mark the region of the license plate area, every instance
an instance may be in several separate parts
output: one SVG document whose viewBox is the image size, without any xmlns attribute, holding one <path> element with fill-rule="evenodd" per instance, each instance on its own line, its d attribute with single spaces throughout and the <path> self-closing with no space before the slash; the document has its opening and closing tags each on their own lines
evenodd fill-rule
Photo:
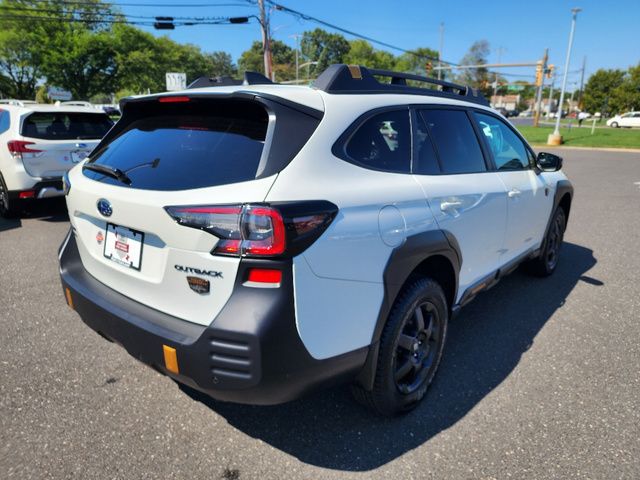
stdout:
<svg viewBox="0 0 640 480">
<path fill-rule="evenodd" d="M 83 160 L 87 158 L 89 152 L 79 150 L 81 151 L 71 151 L 70 154 L 70 159 L 72 163 L 78 163 Z"/>
<path fill-rule="evenodd" d="M 123 266 L 137 270 L 141 268 L 142 251 L 144 240 L 144 233 L 129 228 L 107 223 L 106 235 L 104 245 L 104 257 Z"/>
</svg>

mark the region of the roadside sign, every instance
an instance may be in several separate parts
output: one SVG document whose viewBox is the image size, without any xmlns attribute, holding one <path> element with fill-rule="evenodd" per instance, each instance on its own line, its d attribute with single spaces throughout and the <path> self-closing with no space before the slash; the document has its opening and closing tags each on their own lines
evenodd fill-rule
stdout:
<svg viewBox="0 0 640 480">
<path fill-rule="evenodd" d="M 166 75 L 166 83 L 167 91 L 173 91 L 182 90 L 186 89 L 186 73 L 167 72 Z"/>
<path fill-rule="evenodd" d="M 53 100 L 65 101 L 69 101 L 73 98 L 71 92 L 64 90 L 60 88 L 52 86 L 48 88 L 48 97 Z"/>
<path fill-rule="evenodd" d="M 507 86 L 507 90 L 510 91 L 520 91 L 524 90 L 525 86 L 524 85 L 512 84 Z"/>
</svg>

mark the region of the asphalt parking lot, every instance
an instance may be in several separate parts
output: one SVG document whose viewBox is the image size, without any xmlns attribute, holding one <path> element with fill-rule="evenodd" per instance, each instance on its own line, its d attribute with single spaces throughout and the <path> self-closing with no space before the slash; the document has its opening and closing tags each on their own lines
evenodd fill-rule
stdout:
<svg viewBox="0 0 640 480">
<path fill-rule="evenodd" d="M 66 306 L 58 280 L 56 251 L 68 228 L 63 201 L 40 207 L 19 221 L 0 221 L 0 479 L 89 478 L 93 479 L 138 478 L 276 479 L 291 478 L 640 478 L 640 182 L 640 153 L 564 150 L 565 170 L 575 185 L 576 192 L 560 266 L 550 279 L 532 279 L 519 271 L 470 304 L 452 324 L 442 366 L 425 402 L 415 411 L 396 420 L 375 418 L 352 401 L 347 388 L 336 388 L 278 407 L 252 407 L 220 403 L 177 388 L 176 384 L 129 357 L 123 349 L 98 337 Z"/>
</svg>

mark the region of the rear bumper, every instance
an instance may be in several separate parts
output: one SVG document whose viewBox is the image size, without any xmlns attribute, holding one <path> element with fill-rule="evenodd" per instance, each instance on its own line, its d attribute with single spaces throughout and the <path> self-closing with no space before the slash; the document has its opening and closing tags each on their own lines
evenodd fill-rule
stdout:
<svg viewBox="0 0 640 480">
<path fill-rule="evenodd" d="M 85 270 L 81 262 L 74 235 L 70 234 L 62 245 L 60 253 L 60 272 L 63 289 L 69 289 L 74 309 L 88 326 L 106 338 L 124 347 L 132 356 L 179 381 L 220 400 L 251 404 L 274 404 L 286 402 L 322 386 L 354 378 L 365 362 L 368 347 L 325 360 L 312 359 L 298 335 L 295 323 L 291 261 L 268 261 L 270 267 L 282 268 L 283 276 L 280 288 L 255 288 L 242 285 L 248 269 L 266 261 L 242 261 L 232 296 L 218 316 L 206 327 L 175 318 L 134 301 L 100 283 Z M 164 366 L 163 344 L 176 349 L 179 374 L 170 373 Z"/>
<path fill-rule="evenodd" d="M 62 179 L 50 179 L 36 182 L 29 186 L 18 190 L 10 190 L 8 192 L 10 200 L 19 199 L 22 192 L 29 191 L 34 191 L 34 196 L 29 198 L 35 198 L 39 199 L 55 197 L 64 196 Z"/>
</svg>

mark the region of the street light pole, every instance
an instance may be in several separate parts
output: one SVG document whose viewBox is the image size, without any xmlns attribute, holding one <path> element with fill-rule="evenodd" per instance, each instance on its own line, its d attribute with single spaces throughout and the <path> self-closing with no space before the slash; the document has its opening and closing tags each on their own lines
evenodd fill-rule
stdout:
<svg viewBox="0 0 640 480">
<path fill-rule="evenodd" d="M 440 39 L 439 43 L 438 62 L 438 67 L 442 67 L 441 59 L 442 59 L 443 44 L 444 26 L 444 22 L 440 23 Z M 440 68 L 438 71 L 438 80 L 440 80 L 441 79 L 442 71 Z"/>
<path fill-rule="evenodd" d="M 549 135 L 547 143 L 551 145 L 558 145 L 562 143 L 562 137 L 559 131 L 565 92 L 567 81 L 572 47 L 577 15 L 582 10 L 579 8 L 572 8 L 572 20 L 568 46 L 563 76 L 561 91 L 555 128 L 553 133 Z"/>
</svg>

